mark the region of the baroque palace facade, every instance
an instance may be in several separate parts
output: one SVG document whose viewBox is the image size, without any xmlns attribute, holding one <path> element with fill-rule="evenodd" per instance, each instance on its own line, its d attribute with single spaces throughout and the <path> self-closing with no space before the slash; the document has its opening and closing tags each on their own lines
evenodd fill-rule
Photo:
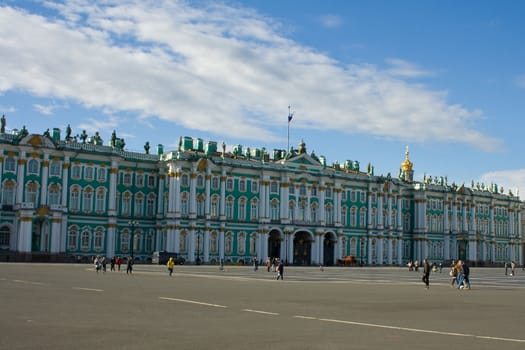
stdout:
<svg viewBox="0 0 525 350">
<path fill-rule="evenodd" d="M 146 142 L 144 153 L 124 151 L 124 140 L 114 136 L 106 146 L 97 134 L 89 138 L 85 132 L 72 138 L 69 126 L 63 139 L 59 129 L 31 135 L 25 127 L 6 134 L 4 121 L 0 135 L 0 256 L 9 261 L 79 261 L 95 255 L 132 256 L 138 262 L 149 262 L 154 251 L 178 252 L 188 263 L 247 262 L 256 258 L 276 257 L 295 265 L 333 265 L 347 256 L 368 265 L 401 265 L 425 258 L 437 262 L 462 258 L 478 266 L 513 261 L 523 265 L 524 240 L 521 215 L 523 203 L 510 192 L 506 194 L 495 184 L 466 187 L 447 183 L 447 178 L 425 177 L 422 182 L 414 181 L 413 166 L 407 149 L 397 177 L 375 175 L 372 165 L 363 170 L 357 160 L 328 165 L 324 157 L 307 152 L 303 141 L 296 150 L 243 149 L 240 145 L 227 153 L 224 145 L 181 136 L 178 150 L 165 152 L 160 144 L 152 155 Z"/>
</svg>

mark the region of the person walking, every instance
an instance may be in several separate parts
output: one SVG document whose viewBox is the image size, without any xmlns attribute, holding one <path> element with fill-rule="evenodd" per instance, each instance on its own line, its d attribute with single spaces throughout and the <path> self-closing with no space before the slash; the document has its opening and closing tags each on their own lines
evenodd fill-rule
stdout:
<svg viewBox="0 0 525 350">
<path fill-rule="evenodd" d="M 277 280 L 279 280 L 279 277 L 282 281 L 284 277 L 284 264 L 281 260 L 277 268 L 278 273 L 277 276 Z"/>
<path fill-rule="evenodd" d="M 132 257 L 128 257 L 127 261 L 127 265 L 126 274 L 132 274 L 133 266 L 133 261 Z"/>
<path fill-rule="evenodd" d="M 510 276 L 514 276 L 515 275 L 516 263 L 515 261 L 511 261 L 510 267 L 511 265 L 511 271 Z"/>
<path fill-rule="evenodd" d="M 122 259 L 119 255 L 116 259 L 116 264 L 118 268 L 118 271 L 122 270 L 121 269 Z"/>
<path fill-rule="evenodd" d="M 429 276 L 431 271 L 431 267 L 427 259 L 424 259 L 423 262 L 423 272 L 422 281 L 425 283 L 426 289 L 429 289 Z"/>
<path fill-rule="evenodd" d="M 462 286 L 464 290 L 465 289 L 470 289 L 471 288 L 469 278 L 469 272 L 470 270 L 466 262 L 464 261 L 463 261 L 461 266 L 461 270 L 460 273 L 462 274 L 463 278 L 462 278 L 464 286 Z"/>
<path fill-rule="evenodd" d="M 170 257 L 167 263 L 167 267 L 169 272 L 169 276 L 171 277 L 173 273 L 175 263 L 173 257 Z"/>
<path fill-rule="evenodd" d="M 110 271 L 115 271 L 116 258 L 114 257 L 113 256 L 110 260 Z"/>
<path fill-rule="evenodd" d="M 454 287 L 455 283 L 457 283 L 457 279 L 458 271 L 457 271 L 455 266 L 453 265 L 450 270 L 449 274 L 451 278 L 451 287 Z"/>
</svg>

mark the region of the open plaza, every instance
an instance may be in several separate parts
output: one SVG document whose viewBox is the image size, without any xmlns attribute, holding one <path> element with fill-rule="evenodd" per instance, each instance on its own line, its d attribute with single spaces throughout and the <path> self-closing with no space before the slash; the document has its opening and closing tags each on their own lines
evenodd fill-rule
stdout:
<svg viewBox="0 0 525 350">
<path fill-rule="evenodd" d="M 0 263 L 0 298 L 2 307 L 0 349 L 273 349 L 524 349 L 525 335 L 522 330 L 525 319 L 525 272 L 519 269 L 514 276 L 505 275 L 504 268 L 471 268 L 472 290 L 451 288 L 447 269 L 430 274 L 430 290 L 425 289 L 419 273 L 404 268 L 332 267 L 321 269 L 314 267 L 285 267 L 284 280 L 276 280 L 275 272 L 268 272 L 264 266 L 256 271 L 250 266 L 227 266 L 222 270 L 217 266 L 176 266 L 174 276 L 169 278 L 165 265 L 135 265 L 132 275 L 124 270 L 97 273 L 91 264 L 46 264 Z"/>
</svg>

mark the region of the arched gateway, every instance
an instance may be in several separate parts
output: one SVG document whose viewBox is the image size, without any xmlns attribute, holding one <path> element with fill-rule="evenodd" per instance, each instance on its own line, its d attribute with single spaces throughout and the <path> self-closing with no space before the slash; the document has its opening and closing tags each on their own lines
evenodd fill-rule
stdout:
<svg viewBox="0 0 525 350">
<path fill-rule="evenodd" d="M 295 233 L 293 243 L 293 265 L 310 265 L 311 263 L 312 245 L 314 241 L 312 234 L 306 231 L 299 231 Z"/>
<path fill-rule="evenodd" d="M 324 235 L 323 244 L 323 265 L 328 266 L 333 266 L 335 262 L 335 249 L 337 241 L 337 239 L 334 233 L 330 232 L 329 232 Z"/>
</svg>

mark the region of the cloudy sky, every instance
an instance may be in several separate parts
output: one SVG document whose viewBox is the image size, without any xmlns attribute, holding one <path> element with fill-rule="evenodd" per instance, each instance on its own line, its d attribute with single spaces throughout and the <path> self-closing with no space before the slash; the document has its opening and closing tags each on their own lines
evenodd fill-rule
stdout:
<svg viewBox="0 0 525 350">
<path fill-rule="evenodd" d="M 30 133 L 42 133 L 48 128 L 72 126 L 74 134 L 99 132 L 107 143 L 113 130 L 126 140 L 128 150 L 142 151 L 144 143 L 163 144 L 166 151 L 177 148 L 179 136 L 190 136 L 247 147 L 287 148 L 288 139 L 294 148 L 303 139 L 309 151 L 326 157 L 328 162 L 358 160 L 364 165 L 372 163 L 376 174 L 397 174 L 408 144 L 417 180 L 425 175 L 444 176 L 457 183 L 496 183 L 515 192 L 519 187 L 525 195 L 524 119 L 525 103 L 525 25 L 523 21 L 525 1 L 413 1 L 316 1 L 312 0 L 192 1 L 137 0 L 133 1 L 25 1 L 0 0 L 0 114 L 6 114 L 8 133 L 25 125 Z M 295 114 L 291 123 L 287 125 L 288 105 Z"/>
</svg>

